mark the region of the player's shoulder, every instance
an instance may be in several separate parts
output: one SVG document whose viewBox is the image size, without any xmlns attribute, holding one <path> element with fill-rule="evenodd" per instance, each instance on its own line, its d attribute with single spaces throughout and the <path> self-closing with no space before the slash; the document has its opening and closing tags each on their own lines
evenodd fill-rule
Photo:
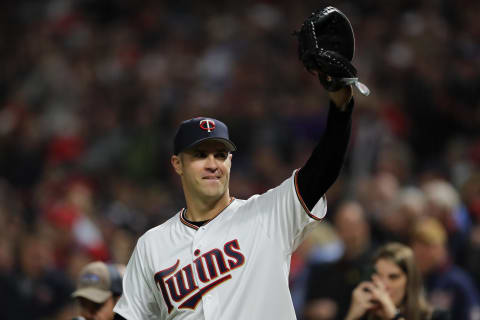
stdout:
<svg viewBox="0 0 480 320">
<path fill-rule="evenodd" d="M 158 237 L 163 235 L 164 234 L 169 230 L 170 230 L 178 225 L 179 221 L 179 216 L 183 209 L 182 209 L 170 218 L 164 222 L 156 226 L 151 228 L 144 233 L 139 239 L 139 240 L 148 242 L 149 241 L 154 240 L 154 241 L 158 240 Z"/>
<path fill-rule="evenodd" d="M 281 196 L 281 194 L 285 194 L 295 189 L 295 172 L 298 170 L 295 170 L 291 176 L 287 177 L 278 185 L 265 191 L 266 192 L 251 195 L 250 197 L 244 200 L 239 200 L 238 206 L 245 206 L 256 202 L 257 200 L 270 197 Z"/>
<path fill-rule="evenodd" d="M 236 198 L 228 208 L 228 210 L 236 211 L 243 210 L 247 209 L 249 206 L 253 204 L 254 200 L 260 196 L 259 194 L 254 194 L 256 195 L 251 195 L 249 198 L 245 199 Z"/>
</svg>

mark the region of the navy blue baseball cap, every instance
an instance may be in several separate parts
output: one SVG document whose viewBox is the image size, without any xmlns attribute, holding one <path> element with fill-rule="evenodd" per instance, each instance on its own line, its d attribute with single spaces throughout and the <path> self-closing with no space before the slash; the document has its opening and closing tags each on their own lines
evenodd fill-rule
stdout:
<svg viewBox="0 0 480 320">
<path fill-rule="evenodd" d="M 201 142 L 208 140 L 215 140 L 223 143 L 229 151 L 236 151 L 236 146 L 229 138 L 228 127 L 222 122 L 216 119 L 201 117 L 191 119 L 181 122 L 174 139 L 174 154 L 177 155 L 181 152 L 194 146 Z"/>
</svg>

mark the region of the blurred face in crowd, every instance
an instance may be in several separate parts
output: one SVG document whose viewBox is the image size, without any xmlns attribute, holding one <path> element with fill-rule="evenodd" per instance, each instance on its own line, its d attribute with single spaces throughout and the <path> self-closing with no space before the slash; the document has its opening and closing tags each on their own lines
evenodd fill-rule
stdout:
<svg viewBox="0 0 480 320">
<path fill-rule="evenodd" d="M 230 154 L 224 144 L 220 142 L 211 140 L 200 143 L 191 149 L 182 152 L 177 156 L 172 156 L 172 164 L 175 170 L 181 177 L 183 187 L 187 198 L 196 199 L 213 200 L 217 200 L 225 196 L 230 196 L 228 191 L 230 175 L 232 154 Z"/>
<path fill-rule="evenodd" d="M 412 249 L 413 249 L 418 268 L 422 274 L 425 274 L 436 268 L 442 262 L 444 254 L 444 247 L 439 244 L 428 244 L 421 241 L 414 241 L 412 244 Z"/>
<path fill-rule="evenodd" d="M 384 259 L 380 258 L 375 264 L 376 274 L 383 283 L 384 283 L 385 287 L 393 302 L 397 307 L 401 304 L 404 298 L 406 292 L 407 280 L 407 276 L 405 272 L 397 265 L 392 261 L 388 259 Z"/>
<path fill-rule="evenodd" d="M 346 255 L 355 255 L 362 252 L 369 240 L 369 227 L 367 221 L 365 220 L 363 208 L 357 202 L 350 202 L 352 203 L 347 203 L 341 206 L 335 216 L 335 227 L 338 234 L 345 246 Z"/>
<path fill-rule="evenodd" d="M 25 238 L 21 246 L 21 250 L 20 257 L 21 267 L 23 272 L 31 277 L 36 277 L 43 273 L 49 264 L 52 258 L 52 252 L 48 242 L 44 239 L 38 236 L 33 236 Z"/>
<path fill-rule="evenodd" d="M 80 307 L 80 315 L 87 320 L 111 320 L 114 318 L 114 314 L 113 309 L 115 305 L 114 297 L 110 297 L 103 303 L 96 303 L 87 299 L 83 298 L 78 298 L 79 303 Z"/>
</svg>

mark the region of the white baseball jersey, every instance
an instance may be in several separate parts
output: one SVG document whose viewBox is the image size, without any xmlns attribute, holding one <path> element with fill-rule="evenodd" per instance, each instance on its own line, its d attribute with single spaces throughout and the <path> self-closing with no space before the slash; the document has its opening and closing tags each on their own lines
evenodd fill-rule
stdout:
<svg viewBox="0 0 480 320">
<path fill-rule="evenodd" d="M 250 320 L 291 320 L 296 318 L 289 290 L 288 279 L 291 255 L 303 238 L 308 225 L 324 216 L 326 212 L 326 200 L 323 196 L 311 212 L 305 206 L 296 186 L 296 172 L 277 187 L 261 195 L 255 195 L 247 200 L 234 199 L 221 213 L 201 227 L 190 224 L 184 219 L 185 209 L 164 223 L 146 232 L 138 241 L 127 267 L 123 282 L 124 293 L 116 305 L 114 311 L 129 320 L 162 319 Z"/>
</svg>

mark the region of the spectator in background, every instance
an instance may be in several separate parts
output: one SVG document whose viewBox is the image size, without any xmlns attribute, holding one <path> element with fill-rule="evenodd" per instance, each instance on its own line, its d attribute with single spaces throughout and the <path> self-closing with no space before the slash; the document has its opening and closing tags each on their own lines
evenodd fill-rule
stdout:
<svg viewBox="0 0 480 320">
<path fill-rule="evenodd" d="M 93 196 L 94 191 L 87 181 L 82 178 L 75 178 L 73 179 L 64 181 L 60 189 L 65 192 L 63 196 L 57 193 L 52 199 L 52 203 L 44 209 L 45 212 L 43 216 L 45 222 L 51 227 L 57 239 L 56 243 L 55 262 L 58 266 L 64 267 L 68 262 L 70 256 L 74 249 L 79 249 L 84 251 L 89 255 L 91 260 L 105 260 L 109 259 L 109 252 L 100 228 L 100 216 L 94 212 Z"/>
<path fill-rule="evenodd" d="M 374 221 L 376 221 L 385 215 L 385 210 L 393 200 L 399 191 L 399 182 L 396 176 L 387 172 L 379 172 L 362 181 L 356 186 L 359 200 L 363 206 L 368 216 Z"/>
<path fill-rule="evenodd" d="M 412 227 L 418 219 L 425 215 L 426 201 L 424 193 L 419 189 L 415 187 L 407 187 L 399 190 L 395 195 L 390 204 L 385 205 L 387 208 L 384 215 L 378 218 L 378 228 L 382 235 L 382 242 L 392 242 L 394 241 L 404 243 L 408 242 L 411 232 Z"/>
<path fill-rule="evenodd" d="M 461 202 L 460 195 L 450 183 L 442 180 L 434 179 L 421 185 L 426 197 L 426 210 L 427 214 L 435 218 L 440 222 L 447 233 L 447 245 L 452 258 L 459 264 L 463 265 L 465 258 L 465 250 L 467 246 L 469 233 L 471 228 L 471 221 L 468 212 Z"/>
<path fill-rule="evenodd" d="M 79 276 L 77 285 L 77 289 L 72 295 L 78 302 L 80 311 L 79 312 L 80 317 L 74 319 L 82 319 L 81 317 L 87 320 L 112 320 L 114 316 L 113 308 L 123 292 L 122 287 L 122 282 L 125 266 L 120 265 L 107 264 L 103 262 L 98 261 L 90 263 L 83 268 Z"/>
<path fill-rule="evenodd" d="M 438 310 L 449 310 L 456 320 L 476 320 L 480 319 L 480 305 L 479 294 L 471 277 L 462 269 L 454 264 L 448 251 L 447 242 L 447 234 L 442 224 L 435 219 L 430 217 L 420 221 L 414 226 L 412 237 L 412 246 L 419 269 L 423 276 L 428 298 L 431 304 Z"/>
<path fill-rule="evenodd" d="M 310 266 L 314 264 L 322 264 L 331 263 L 339 259 L 342 254 L 343 249 L 343 245 L 339 239 L 334 227 L 327 221 L 323 221 L 315 226 L 306 236 L 305 240 L 301 243 L 297 249 L 292 255 L 290 267 L 289 281 L 292 298 L 298 319 L 302 318 L 305 300 L 306 292 L 308 286 Z"/>
<path fill-rule="evenodd" d="M 41 234 L 37 233 L 22 236 L 19 244 L 17 264 L 12 272 L 4 274 L 0 279 L 1 297 L 0 302 L 2 319 L 8 320 L 29 319 L 56 319 L 61 313 L 68 313 L 67 309 L 71 309 L 72 305 L 69 296 L 73 290 L 73 285 L 63 272 L 52 267 L 53 254 L 48 238 Z"/>
<path fill-rule="evenodd" d="M 472 228 L 469 234 L 469 242 L 466 251 L 466 268 L 475 280 L 478 289 L 480 286 L 480 172 L 475 175 L 472 175 L 464 184 L 462 187 L 462 198 L 469 212 L 469 214 L 472 219 Z"/>
<path fill-rule="evenodd" d="M 333 217 L 334 226 L 343 245 L 343 254 L 337 261 L 330 263 L 322 263 L 312 264 L 309 268 L 309 276 L 304 315 L 305 319 L 312 320 L 343 319 L 349 304 L 352 290 L 360 281 L 363 276 L 363 271 L 366 267 L 369 261 L 372 248 L 369 225 L 366 219 L 364 211 L 361 205 L 357 202 L 353 201 L 342 203 Z"/>
<path fill-rule="evenodd" d="M 392 240 L 392 234 L 386 232 L 383 228 L 386 221 L 385 218 L 389 214 L 388 210 L 397 196 L 400 189 L 399 182 L 396 176 L 387 172 L 377 172 L 377 173 L 365 179 L 363 179 L 355 186 L 359 201 L 364 209 L 371 228 L 372 238 L 380 242 Z"/>
<path fill-rule="evenodd" d="M 416 266 L 413 251 L 408 247 L 402 244 L 393 242 L 380 247 L 374 256 L 373 261 L 373 272 L 370 279 L 362 282 L 356 287 L 352 294 L 352 302 L 350 306 L 345 320 L 373 319 L 380 320 L 434 320 L 449 319 L 448 313 L 433 311 L 432 307 L 427 303 L 423 293 L 422 282 L 420 273 Z"/>
</svg>

